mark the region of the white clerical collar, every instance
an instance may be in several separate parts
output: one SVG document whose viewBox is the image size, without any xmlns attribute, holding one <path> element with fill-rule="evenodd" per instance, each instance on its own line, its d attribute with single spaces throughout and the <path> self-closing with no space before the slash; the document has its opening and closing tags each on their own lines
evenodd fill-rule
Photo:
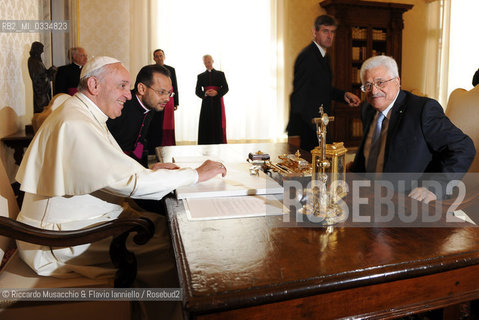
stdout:
<svg viewBox="0 0 479 320">
<path fill-rule="evenodd" d="M 317 42 L 313 40 L 313 44 L 314 42 L 315 44 L 320 51 L 321 54 L 323 58 L 324 58 L 326 54 L 326 50 L 322 48 L 319 44 L 315 43 Z"/>
<path fill-rule="evenodd" d="M 84 94 L 78 91 L 75 95 L 87 106 L 94 116 L 99 122 L 106 123 L 106 122 L 109 118 L 95 103 Z"/>
<path fill-rule="evenodd" d="M 143 105 L 143 104 L 139 97 L 137 97 L 139 96 L 135 94 L 135 96 L 140 105 L 144 110 L 144 114 L 148 113 L 151 110 L 147 108 Z"/>
</svg>

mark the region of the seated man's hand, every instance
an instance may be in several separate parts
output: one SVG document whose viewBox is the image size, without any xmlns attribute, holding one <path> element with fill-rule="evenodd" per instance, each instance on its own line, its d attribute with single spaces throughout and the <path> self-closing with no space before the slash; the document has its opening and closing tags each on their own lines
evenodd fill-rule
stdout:
<svg viewBox="0 0 479 320">
<path fill-rule="evenodd" d="M 165 169 L 172 170 L 179 169 L 179 168 L 176 164 L 172 163 L 164 163 L 158 162 L 154 164 L 149 168 L 154 171 L 160 169 Z"/>
<path fill-rule="evenodd" d="M 220 162 L 213 161 L 209 160 L 206 160 L 200 167 L 196 168 L 196 169 L 198 173 L 198 182 L 206 181 L 210 179 L 219 174 L 221 174 L 223 178 L 226 174 L 226 167 Z"/>
<path fill-rule="evenodd" d="M 421 187 L 417 187 L 410 192 L 408 196 L 418 201 L 421 201 L 427 204 L 431 201 L 433 201 L 437 200 L 437 196 L 429 190 L 427 188 Z"/>
<path fill-rule="evenodd" d="M 354 94 L 350 92 L 346 92 L 344 95 L 344 99 L 346 103 L 348 103 L 349 106 L 355 107 L 359 106 L 361 101 L 359 97 Z"/>
</svg>

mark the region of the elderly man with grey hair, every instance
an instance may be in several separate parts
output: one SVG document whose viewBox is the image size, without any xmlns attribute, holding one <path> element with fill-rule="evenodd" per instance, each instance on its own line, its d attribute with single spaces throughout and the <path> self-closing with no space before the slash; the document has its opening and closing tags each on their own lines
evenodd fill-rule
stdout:
<svg viewBox="0 0 479 320">
<path fill-rule="evenodd" d="M 32 226 L 50 230 L 65 230 L 78 229 L 130 215 L 140 215 L 148 217 L 155 225 L 155 236 L 145 246 L 128 245 L 135 253 L 138 262 L 137 287 L 178 287 L 174 258 L 164 216 L 141 210 L 128 198 L 158 200 L 177 187 L 207 180 L 219 174 L 226 175 L 226 169 L 221 163 L 207 160 L 198 169 L 186 168 L 180 169 L 174 164 L 155 166 L 153 170 L 146 168 L 124 153 L 107 128 L 106 121 L 120 116 L 125 102 L 131 98 L 129 73 L 119 60 L 108 57 L 95 57 L 82 68 L 78 92 L 67 100 L 48 117 L 35 136 L 24 157 L 16 177 L 25 193 L 22 207 L 17 219 Z M 113 276 L 114 269 L 109 260 L 109 239 L 90 244 L 57 249 L 17 241 L 20 257 L 39 275 L 62 277 L 81 275 L 92 278 Z M 162 302 L 145 304 L 150 315 L 162 314 L 168 319 L 178 305 Z M 171 80 L 166 76 L 158 90 L 171 90 Z"/>
<path fill-rule="evenodd" d="M 393 58 L 386 56 L 376 56 L 366 60 L 361 67 L 360 74 L 362 83 L 361 90 L 365 93 L 367 102 L 363 105 L 361 115 L 364 129 L 362 141 L 358 149 L 351 171 L 357 172 L 415 174 L 424 173 L 430 178 L 434 178 L 442 186 L 441 190 L 423 185 L 412 189 L 408 195 L 412 198 L 426 203 L 444 196 L 445 187 L 444 180 L 451 177 L 461 177 L 467 171 L 475 156 L 475 150 L 472 140 L 451 122 L 445 115 L 443 109 L 437 101 L 426 97 L 420 97 L 401 89 L 397 63 Z"/>
<path fill-rule="evenodd" d="M 81 70 L 88 60 L 88 56 L 84 48 L 80 47 L 75 47 L 70 49 L 69 54 L 71 59 L 71 63 L 63 66 L 59 67 L 55 77 L 54 86 L 54 94 L 65 93 L 72 95 L 76 93 L 80 78 Z"/>
<path fill-rule="evenodd" d="M 124 153 L 108 130 L 106 123 L 108 118 L 116 118 L 121 114 L 124 103 L 131 98 L 129 73 L 119 60 L 108 57 L 96 57 L 86 64 L 82 71 L 78 92 L 50 115 L 36 134 L 25 155 L 16 177 L 25 193 L 23 204 L 18 220 L 40 228 L 52 230 L 68 230 L 91 226 L 97 223 L 118 218 L 122 214 L 148 214 L 131 206 L 127 198 L 158 200 L 177 187 L 207 180 L 219 174 L 226 175 L 226 169 L 221 163 L 207 160 L 198 169 L 186 168 L 180 169 L 176 165 L 156 166 L 154 170 L 147 169 Z M 113 271 L 91 266 L 108 262 L 108 243 L 98 243 L 61 249 L 57 249 L 19 242 L 18 246 L 22 259 L 40 275 L 65 277 L 76 272 L 88 277 L 106 276 Z M 156 225 L 157 234 L 142 252 L 154 249 L 167 250 L 169 242 L 165 228 L 165 218 L 160 215 L 149 215 Z M 172 84 L 166 76 L 164 88 L 157 89 L 169 91 Z M 141 253 L 138 257 L 140 278 L 142 271 L 142 258 Z"/>
</svg>

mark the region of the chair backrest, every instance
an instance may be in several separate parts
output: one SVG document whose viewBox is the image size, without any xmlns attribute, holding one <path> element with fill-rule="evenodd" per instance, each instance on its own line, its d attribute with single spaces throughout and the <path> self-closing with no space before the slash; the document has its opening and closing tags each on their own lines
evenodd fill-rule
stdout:
<svg viewBox="0 0 479 320">
<path fill-rule="evenodd" d="M 35 113 L 32 119 L 32 124 L 34 132 L 36 132 L 48 116 L 58 107 L 62 104 L 69 98 L 71 97 L 71 96 L 65 93 L 59 93 L 54 96 L 50 101 L 49 105 L 45 107 L 43 111 L 40 113 Z"/>
<path fill-rule="evenodd" d="M 468 172 L 479 172 L 479 127 L 478 123 L 479 117 L 479 86 L 477 86 L 468 91 L 464 89 L 455 89 L 450 95 L 446 110 L 446 114 L 452 122 L 473 140 L 476 151 L 476 156 Z"/>
<path fill-rule="evenodd" d="M 5 216 L 14 219 L 18 216 L 19 210 L 15 196 L 7 175 L 2 161 L 0 159 L 0 216 Z M 7 252 L 7 250 L 15 247 L 15 242 L 11 239 L 0 235 L 0 262 L 1 262 L 5 252 Z"/>
</svg>

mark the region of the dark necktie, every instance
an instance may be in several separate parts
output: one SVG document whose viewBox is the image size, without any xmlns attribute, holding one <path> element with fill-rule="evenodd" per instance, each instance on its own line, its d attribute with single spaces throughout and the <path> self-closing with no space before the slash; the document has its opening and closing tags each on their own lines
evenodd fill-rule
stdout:
<svg viewBox="0 0 479 320">
<path fill-rule="evenodd" d="M 366 172 L 376 172 L 376 166 L 381 143 L 381 131 L 384 119 L 385 119 L 383 112 L 379 112 L 374 132 L 371 140 L 371 144 L 370 149 Z"/>
</svg>

